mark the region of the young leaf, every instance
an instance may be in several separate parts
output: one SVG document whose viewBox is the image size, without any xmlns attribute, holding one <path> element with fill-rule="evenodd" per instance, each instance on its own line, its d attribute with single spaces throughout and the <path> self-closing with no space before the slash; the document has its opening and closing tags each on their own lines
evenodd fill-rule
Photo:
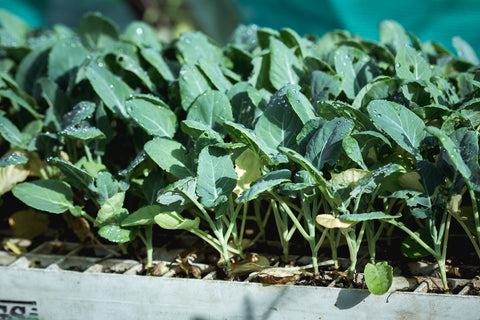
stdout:
<svg viewBox="0 0 480 320">
<path fill-rule="evenodd" d="M 135 226 L 142 226 L 156 223 L 155 222 L 154 217 L 161 213 L 161 207 L 157 205 L 151 205 L 143 207 L 130 214 L 124 219 L 122 220 L 121 225 L 122 227 Z"/>
<path fill-rule="evenodd" d="M 186 230 L 191 230 L 198 229 L 200 222 L 199 216 L 194 219 L 189 219 L 185 218 L 176 212 L 161 212 L 154 217 L 155 222 L 161 227 L 168 230 L 177 230 L 181 229 Z"/>
<path fill-rule="evenodd" d="M 349 136 L 354 126 L 353 120 L 342 118 L 336 118 L 325 123 L 315 134 L 310 141 L 307 146 L 305 158 L 311 162 L 318 170 L 322 169 L 325 163 L 332 165 L 337 161 L 341 151 L 341 145 L 342 141 L 345 137 Z"/>
<path fill-rule="evenodd" d="M 237 203 L 242 203 L 250 201 L 259 197 L 262 193 L 267 192 L 271 190 L 275 187 L 285 182 L 289 182 L 290 180 L 291 172 L 287 169 L 280 169 L 282 170 L 273 171 L 261 177 L 247 190 L 238 198 L 236 200 Z"/>
<path fill-rule="evenodd" d="M 123 118 L 129 118 L 125 107 L 125 100 L 135 92 L 124 82 L 119 79 L 107 69 L 101 66 L 91 65 L 86 68 L 86 76 L 90 82 L 94 90 L 112 112 Z"/>
<path fill-rule="evenodd" d="M 134 121 L 142 127 L 150 135 L 173 138 L 176 131 L 177 119 L 175 112 L 171 111 L 168 105 L 160 99 L 156 97 L 148 95 L 135 95 L 126 100 L 125 104 L 127 111 Z"/>
<path fill-rule="evenodd" d="M 137 56 L 138 55 L 132 56 L 127 53 L 120 53 L 116 55 L 116 61 L 123 69 L 128 71 L 132 73 L 151 91 L 155 91 L 154 86 L 147 72 L 143 69 Z"/>
<path fill-rule="evenodd" d="M 200 122 L 211 128 L 215 131 L 220 133 L 224 133 L 223 122 L 226 120 L 233 120 L 231 105 L 226 95 L 218 91 L 212 90 L 207 90 L 198 97 L 192 104 L 187 113 L 187 120 L 192 120 Z"/>
<path fill-rule="evenodd" d="M 365 281 L 369 291 L 375 295 L 382 295 L 387 293 L 392 285 L 393 281 L 393 267 L 389 266 L 387 262 L 379 262 L 375 264 L 369 263 L 365 266 L 364 275 Z"/>
<path fill-rule="evenodd" d="M 12 192 L 16 197 L 29 206 L 36 209 L 53 213 L 62 213 L 73 207 L 73 194 L 69 185 L 60 181 L 54 180 L 38 180 L 30 182 L 24 182 L 13 187 Z"/>
<path fill-rule="evenodd" d="M 86 48 L 93 50 L 101 50 L 105 48 L 109 45 L 115 42 L 119 37 L 119 32 L 117 26 L 109 19 L 97 13 L 89 13 L 82 17 L 78 24 L 77 28 L 77 32 Z"/>
<path fill-rule="evenodd" d="M 116 181 L 111 173 L 107 171 L 100 171 L 94 183 L 91 181 L 88 187 L 90 191 L 94 193 L 99 204 L 102 205 L 109 199 L 118 193 L 120 189 L 120 182 Z"/>
<path fill-rule="evenodd" d="M 30 160 L 25 156 L 21 154 L 13 152 L 0 158 L 0 168 L 12 165 L 25 164 Z"/>
<path fill-rule="evenodd" d="M 210 60 L 218 64 L 224 65 L 227 62 L 220 48 L 213 44 L 203 33 L 199 32 L 186 32 L 181 34 L 176 45 L 178 49 L 182 55 L 184 63 L 193 65 L 198 63 L 200 59 L 205 59 Z"/>
<path fill-rule="evenodd" d="M 308 99 L 300 92 L 299 88 L 294 88 L 293 86 L 289 86 L 286 92 L 286 96 L 292 108 L 301 120 L 304 125 L 309 121 L 316 118 L 316 112 L 314 108 Z"/>
<path fill-rule="evenodd" d="M 28 34 L 31 30 L 27 23 L 17 16 L 10 13 L 4 9 L 0 9 L 0 18 L 1 26 L 7 31 L 10 36 L 14 38 L 14 41 L 21 45 L 27 41 Z"/>
<path fill-rule="evenodd" d="M 220 202 L 225 202 L 235 188 L 237 180 L 237 175 L 234 168 L 233 163 L 227 151 L 211 146 L 203 149 L 200 153 L 198 160 L 198 166 L 197 170 L 198 174 L 198 178 L 196 190 L 198 195 L 201 199 L 201 203 L 205 206 L 211 208 L 215 206 Z"/>
<path fill-rule="evenodd" d="M 18 129 L 9 119 L 5 117 L 0 114 L 0 135 L 14 146 L 17 146 L 23 149 L 27 149 L 28 143 L 25 138 L 24 136 Z"/>
<path fill-rule="evenodd" d="M 162 46 L 159 38 L 156 31 L 152 27 L 146 23 L 141 21 L 135 21 L 130 23 L 126 28 L 122 36 L 124 40 L 134 43 L 137 47 L 142 48 L 151 48 L 158 52 L 162 50 Z"/>
<path fill-rule="evenodd" d="M 175 77 L 170 68 L 161 55 L 158 51 L 152 48 L 143 48 L 139 51 L 143 57 L 150 65 L 154 67 L 157 72 L 167 81 L 171 82 L 175 80 Z"/>
<path fill-rule="evenodd" d="M 162 169 L 180 179 L 194 175 L 190 167 L 186 148 L 180 143 L 174 140 L 167 138 L 157 138 L 150 141 L 145 144 L 144 149 L 148 156 Z"/>
<path fill-rule="evenodd" d="M 201 70 L 210 81 L 220 92 L 225 93 L 233 86 L 228 79 L 224 75 L 221 68 L 218 63 L 218 61 L 213 61 L 209 59 L 202 58 L 198 61 L 198 65 Z"/>
<path fill-rule="evenodd" d="M 363 87 L 380 73 L 377 66 L 373 63 L 369 55 L 358 49 L 344 46 L 340 46 L 335 52 L 334 57 L 335 69 L 340 77 L 342 84 L 342 88 L 349 99 L 353 100 L 360 90 Z"/>
<path fill-rule="evenodd" d="M 91 182 L 92 184 L 94 177 L 84 170 L 67 161 L 63 160 L 59 158 L 49 158 L 48 163 L 52 165 L 57 167 L 65 176 L 66 180 L 76 189 L 82 189 L 88 187 Z"/>
<path fill-rule="evenodd" d="M 320 70 L 314 70 L 311 75 L 310 89 L 313 103 L 317 104 L 317 102 L 336 98 L 340 94 L 341 90 L 341 78 L 337 75 L 331 75 Z"/>
<path fill-rule="evenodd" d="M 259 158 L 259 159 L 264 160 L 269 164 L 274 164 L 274 162 L 269 155 L 267 149 L 262 142 L 258 139 L 256 135 L 252 130 L 245 128 L 242 124 L 238 124 L 227 120 L 224 124 L 224 127 L 230 136 L 234 141 L 243 143 L 255 152 Z"/>
<path fill-rule="evenodd" d="M 379 26 L 380 36 L 380 42 L 384 44 L 395 54 L 400 46 L 401 47 L 406 45 L 410 45 L 411 42 L 409 37 L 401 25 L 395 21 L 390 20 L 386 20 L 381 22 Z"/>
<path fill-rule="evenodd" d="M 399 77 L 405 80 L 422 80 L 426 82 L 429 82 L 432 75 L 432 72 L 429 65 L 422 55 L 409 45 L 403 45 L 398 48 L 397 54 L 395 58 L 395 66 L 397 74 Z"/>
<path fill-rule="evenodd" d="M 363 157 L 359 146 L 357 140 L 350 136 L 346 137 L 342 140 L 342 145 L 343 149 L 349 158 L 351 159 L 359 165 L 362 169 L 367 170 L 368 170 L 363 160 Z"/>
<path fill-rule="evenodd" d="M 456 50 L 459 58 L 468 61 L 472 63 L 472 65 L 477 65 L 480 63 L 477 55 L 476 54 L 474 49 L 464 40 L 461 37 L 457 36 L 452 38 L 452 44 L 453 46 Z"/>
<path fill-rule="evenodd" d="M 71 126 L 73 127 L 68 127 L 58 132 L 58 134 L 62 136 L 66 136 L 71 138 L 85 141 L 89 140 L 98 139 L 105 139 L 106 137 L 104 133 L 102 132 L 97 128 L 89 126 L 77 127 Z"/>
<path fill-rule="evenodd" d="M 303 67 L 299 58 L 295 56 L 293 51 L 280 41 L 272 37 L 270 40 L 270 52 L 271 58 L 270 71 L 269 73 L 271 82 L 274 88 L 278 90 L 288 84 L 298 84 L 302 74 Z"/>
<path fill-rule="evenodd" d="M 289 88 L 295 88 L 295 86 L 288 85 L 275 93 L 264 112 L 259 118 L 255 126 L 255 133 L 263 145 L 263 148 L 270 154 L 278 154 L 278 147 L 284 147 L 296 149 L 297 145 L 296 141 L 296 137 L 300 131 L 302 126 L 302 122 L 290 103 L 286 94 Z"/>
<path fill-rule="evenodd" d="M 76 104 L 71 111 L 70 111 L 63 116 L 62 127 L 64 129 L 68 127 L 74 126 L 80 123 L 81 121 L 86 119 L 92 115 L 95 111 L 96 106 L 93 102 L 83 101 Z"/>
<path fill-rule="evenodd" d="M 368 213 L 346 214 L 341 215 L 338 217 L 341 221 L 350 222 L 360 222 L 372 220 L 379 220 L 394 219 L 399 218 L 403 215 L 399 214 L 393 216 L 388 214 L 386 214 L 383 212 L 368 212 Z"/>
<path fill-rule="evenodd" d="M 190 177 L 180 180 L 179 180 L 168 186 L 162 189 L 158 193 L 157 198 L 157 202 L 168 209 L 167 211 L 182 211 L 186 205 L 190 203 L 191 201 L 190 197 L 197 199 L 195 192 L 197 179 L 195 178 Z"/>
<path fill-rule="evenodd" d="M 120 220 L 123 220 L 128 213 L 128 211 L 122 207 L 125 199 L 125 192 L 119 192 L 114 195 L 108 199 L 102 204 L 100 209 L 95 220 L 95 226 L 102 226 L 108 223 L 117 222 Z"/>
<path fill-rule="evenodd" d="M 131 241 L 135 239 L 138 233 L 136 229 L 124 228 L 117 224 L 112 223 L 103 226 L 98 230 L 98 234 L 104 238 L 112 242 L 117 243 L 123 243 Z"/>
<path fill-rule="evenodd" d="M 49 55 L 48 64 L 48 76 L 63 87 L 66 87 L 71 77 L 73 77 L 77 70 L 83 63 L 86 60 L 89 53 L 83 46 L 80 41 L 74 38 L 67 38 L 65 39 L 60 39 L 52 48 Z"/>
<path fill-rule="evenodd" d="M 188 110 L 195 99 L 201 94 L 206 91 L 210 89 L 210 87 L 207 81 L 194 65 L 184 64 L 181 68 L 179 78 L 180 97 L 183 110 L 188 111 Z"/>
<path fill-rule="evenodd" d="M 384 131 L 399 145 L 405 150 L 413 155 L 418 159 L 422 159 L 418 148 L 421 142 L 425 137 L 425 124 L 419 117 L 405 107 L 394 102 L 382 100 L 373 100 L 368 104 L 367 109 L 370 116 L 373 122 L 378 129 Z"/>
</svg>

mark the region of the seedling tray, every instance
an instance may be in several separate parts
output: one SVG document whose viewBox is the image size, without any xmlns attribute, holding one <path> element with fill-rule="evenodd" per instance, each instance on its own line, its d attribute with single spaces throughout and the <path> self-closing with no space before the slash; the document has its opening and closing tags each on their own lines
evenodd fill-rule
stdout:
<svg viewBox="0 0 480 320">
<path fill-rule="evenodd" d="M 176 278 L 177 274 L 174 270 L 179 264 L 175 261 L 155 260 L 155 264 L 163 263 L 167 267 L 161 276 L 141 276 L 143 265 L 136 260 L 116 258 L 116 248 L 105 246 L 92 246 L 85 250 L 85 246 L 73 243 L 61 243 L 53 241 L 44 243 L 21 257 L 0 250 L 0 319 L 38 319 L 43 320 L 70 319 L 233 319 L 327 319 L 338 317 L 346 317 L 385 319 L 413 318 L 418 319 L 450 319 L 462 312 L 462 319 L 477 319 L 480 312 L 480 297 L 468 295 L 469 290 L 478 290 L 480 279 L 449 279 L 451 288 L 457 288 L 457 294 L 433 294 L 424 292 L 441 284 L 441 280 L 427 277 L 417 285 L 413 292 L 399 291 L 411 285 L 412 279 L 397 277 L 394 281 L 393 290 L 383 296 L 376 296 L 365 290 L 330 287 L 321 287 L 298 285 L 268 285 L 260 283 L 215 280 L 214 268 L 206 264 L 191 263 L 200 269 L 202 279 Z M 155 258 L 173 256 L 165 249 L 156 249 Z M 62 254 L 52 254 L 52 248 L 62 247 Z M 96 257 L 80 255 L 85 251 L 94 252 Z"/>
</svg>

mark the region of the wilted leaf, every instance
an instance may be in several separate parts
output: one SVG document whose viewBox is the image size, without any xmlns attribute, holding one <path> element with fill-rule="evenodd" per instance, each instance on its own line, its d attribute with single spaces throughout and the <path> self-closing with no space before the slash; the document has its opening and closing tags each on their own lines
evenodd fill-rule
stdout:
<svg viewBox="0 0 480 320">
<path fill-rule="evenodd" d="M 42 234 L 48 230 L 49 220 L 47 214 L 36 212 L 34 209 L 30 208 L 29 209 L 16 212 L 9 217 L 8 221 L 11 229 L 13 230 L 15 237 L 21 238 L 32 239 Z"/>
<path fill-rule="evenodd" d="M 358 222 L 345 222 L 337 218 L 330 214 L 320 214 L 316 216 L 316 222 L 320 225 L 326 228 L 332 229 L 333 228 L 348 228 Z"/>
</svg>

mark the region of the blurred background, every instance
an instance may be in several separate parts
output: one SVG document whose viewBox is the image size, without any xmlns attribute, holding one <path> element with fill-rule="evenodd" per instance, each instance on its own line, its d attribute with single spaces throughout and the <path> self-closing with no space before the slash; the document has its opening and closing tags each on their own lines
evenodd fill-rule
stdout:
<svg viewBox="0 0 480 320">
<path fill-rule="evenodd" d="M 123 29 L 131 20 L 144 20 L 156 28 L 161 38 L 167 41 L 177 36 L 181 31 L 201 30 L 220 43 L 225 43 L 238 24 L 256 24 L 262 27 L 269 27 L 277 29 L 288 27 L 293 29 L 301 35 L 310 33 L 319 36 L 328 31 L 335 29 L 344 29 L 368 39 L 378 40 L 378 24 L 384 19 L 392 19 L 397 21 L 423 41 L 435 41 L 452 50 L 451 39 L 455 36 L 461 36 L 480 54 L 480 0 L 409 0 L 397 1 L 365 0 L 305 0 L 301 1 L 289 0 L 75 0 L 0 0 L 0 7 L 22 17 L 32 26 L 51 26 L 55 24 L 63 24 L 74 28 L 84 12 L 97 11 L 115 21 Z"/>
</svg>

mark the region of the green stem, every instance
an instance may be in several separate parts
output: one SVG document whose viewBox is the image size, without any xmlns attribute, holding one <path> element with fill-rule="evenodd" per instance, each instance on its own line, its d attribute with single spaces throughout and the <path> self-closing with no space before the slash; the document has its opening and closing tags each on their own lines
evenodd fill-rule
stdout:
<svg viewBox="0 0 480 320">
<path fill-rule="evenodd" d="M 454 215 L 454 217 L 464 230 L 467 236 L 470 240 L 479 259 L 480 259 L 480 249 L 479 245 L 476 240 L 474 235 L 472 235 L 472 234 L 464 222 L 458 217 Z"/>
<path fill-rule="evenodd" d="M 145 243 L 147 251 L 147 261 L 146 266 L 147 274 L 150 274 L 150 272 L 153 266 L 153 226 L 154 225 L 150 224 L 145 226 L 146 241 Z"/>
<path fill-rule="evenodd" d="M 87 159 L 89 162 L 93 162 L 93 158 L 89 148 L 87 145 L 87 143 L 83 143 L 84 149 Z"/>
<path fill-rule="evenodd" d="M 443 239 L 443 244 L 442 253 L 440 261 L 438 261 L 439 265 L 439 269 L 441 274 L 443 284 L 446 291 L 448 291 L 448 285 L 446 271 L 446 265 L 445 267 L 446 259 L 447 249 L 449 234 L 451 219 L 451 215 L 447 213 L 445 214 L 448 216 L 445 223 L 445 231 Z"/>
<path fill-rule="evenodd" d="M 474 217 L 475 224 L 477 236 L 477 240 L 480 245 L 480 219 L 477 201 L 476 198 L 475 191 L 471 188 L 470 184 L 467 184 L 471 200 L 473 213 Z"/>
<path fill-rule="evenodd" d="M 286 262 L 288 260 L 289 250 L 289 245 L 287 237 L 288 235 L 288 226 L 286 225 L 285 224 L 280 215 L 277 204 L 275 200 L 271 199 L 271 206 L 273 210 L 275 220 L 277 228 L 280 238 L 280 242 L 282 246 L 283 255 Z"/>
<path fill-rule="evenodd" d="M 427 251 L 437 259 L 440 255 L 427 244 L 416 234 L 403 224 L 392 219 L 390 220 L 391 219 L 385 221 L 399 228 L 405 232 L 410 236 L 420 245 Z"/>
</svg>

